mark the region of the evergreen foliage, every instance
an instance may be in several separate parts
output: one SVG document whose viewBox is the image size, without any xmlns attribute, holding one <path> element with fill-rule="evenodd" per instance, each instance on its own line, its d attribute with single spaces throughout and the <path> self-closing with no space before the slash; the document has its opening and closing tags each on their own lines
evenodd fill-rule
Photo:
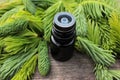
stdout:
<svg viewBox="0 0 120 80">
<path fill-rule="evenodd" d="M 48 45 L 47 45 L 50 41 L 51 30 L 53 25 L 53 19 L 55 14 L 63 11 L 72 13 L 75 16 L 76 20 L 76 36 L 75 47 L 78 51 L 82 51 L 89 55 L 90 57 L 94 62 L 95 67 L 94 70 L 96 76 L 96 80 L 120 80 L 120 70 L 115 70 L 109 69 L 110 66 L 115 63 L 116 59 L 119 55 L 120 49 L 120 16 L 120 8 L 119 8 L 116 0 L 9 0 L 4 3 L 0 3 L 0 80 L 10 80 L 8 79 L 15 80 L 31 80 L 31 76 L 34 72 L 37 65 L 40 75 L 45 76 L 47 75 L 50 69 L 50 61 L 48 53 Z"/>
</svg>

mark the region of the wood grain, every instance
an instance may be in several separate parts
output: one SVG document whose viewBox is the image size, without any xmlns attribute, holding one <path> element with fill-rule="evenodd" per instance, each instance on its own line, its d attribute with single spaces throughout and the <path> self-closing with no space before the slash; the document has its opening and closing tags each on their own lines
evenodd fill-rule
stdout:
<svg viewBox="0 0 120 80">
<path fill-rule="evenodd" d="M 94 66 L 92 62 L 86 55 L 78 53 L 79 52 L 74 52 L 74 56 L 69 60 L 65 62 L 61 62 L 54 60 L 51 56 L 50 54 L 51 66 L 51 70 L 48 75 L 47 77 L 41 77 L 39 74 L 37 69 L 36 68 L 36 73 L 34 75 L 33 80 L 96 80 L 94 79 L 93 70 L 93 66 Z"/>
<path fill-rule="evenodd" d="M 50 54 L 51 66 L 51 70 L 49 74 L 47 75 L 49 76 L 44 77 L 40 76 L 40 75 L 37 69 L 36 68 L 36 73 L 34 75 L 32 80 L 95 80 L 95 76 L 93 71 L 94 67 L 94 63 L 93 62 L 86 54 L 82 54 L 78 52 L 75 51 L 73 57 L 69 60 L 65 62 L 63 62 L 55 61 L 51 56 Z M 120 69 L 120 60 L 117 60 L 116 64 L 115 64 L 110 68 L 115 69 Z"/>
</svg>

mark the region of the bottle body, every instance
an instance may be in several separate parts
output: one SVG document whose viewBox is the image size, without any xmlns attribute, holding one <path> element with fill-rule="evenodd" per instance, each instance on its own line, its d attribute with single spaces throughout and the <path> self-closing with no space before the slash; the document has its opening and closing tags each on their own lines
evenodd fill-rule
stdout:
<svg viewBox="0 0 120 80">
<path fill-rule="evenodd" d="M 62 13 L 58 13 L 57 16 L 55 16 L 53 23 L 52 33 L 51 37 L 50 41 L 51 39 L 51 48 L 50 46 L 51 50 L 51 53 L 54 59 L 60 61 L 64 61 L 68 60 L 72 57 L 74 49 L 75 35 L 76 31 L 75 33 L 75 27 L 76 23 L 75 25 L 75 20 L 72 15 L 66 12 L 60 12 Z M 63 21 L 61 21 L 62 18 Z M 61 19 L 59 19 L 60 17 Z M 60 23 L 62 24 L 59 24 Z"/>
</svg>

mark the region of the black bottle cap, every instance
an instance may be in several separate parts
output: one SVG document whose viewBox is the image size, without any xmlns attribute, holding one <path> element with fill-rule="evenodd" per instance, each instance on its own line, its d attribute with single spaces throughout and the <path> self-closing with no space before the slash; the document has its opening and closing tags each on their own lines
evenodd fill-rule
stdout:
<svg viewBox="0 0 120 80">
<path fill-rule="evenodd" d="M 59 31 L 61 32 L 68 31 L 74 28 L 76 24 L 75 19 L 72 14 L 71 14 L 67 12 L 59 12 L 61 13 L 57 13 L 55 16 L 53 21 L 55 21 L 53 23 L 55 28 Z"/>
</svg>

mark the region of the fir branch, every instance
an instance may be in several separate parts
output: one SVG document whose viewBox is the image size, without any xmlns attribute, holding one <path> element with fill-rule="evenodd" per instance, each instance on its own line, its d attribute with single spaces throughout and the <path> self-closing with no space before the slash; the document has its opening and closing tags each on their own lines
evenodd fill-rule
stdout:
<svg viewBox="0 0 120 80">
<path fill-rule="evenodd" d="M 108 22 L 109 20 L 109 24 L 112 29 L 112 30 L 116 31 L 116 33 L 120 34 L 120 30 L 119 29 L 120 25 L 119 21 L 120 23 L 120 14 L 115 12 L 112 12 L 110 17 L 109 18 Z"/>
<path fill-rule="evenodd" d="M 5 21 L 13 15 L 20 11 L 21 10 L 25 9 L 24 8 L 23 6 L 17 6 L 17 7 L 12 9 L 8 11 L 4 14 L 2 16 L 0 19 L 0 24 L 4 23 Z"/>
<path fill-rule="evenodd" d="M 35 14 L 36 10 L 36 8 L 34 4 L 33 4 L 31 0 L 22 0 L 24 5 L 25 5 L 25 9 L 30 12 L 30 13 Z"/>
<path fill-rule="evenodd" d="M 108 21 L 106 21 L 102 20 L 102 22 L 106 22 L 104 23 L 98 23 L 99 28 L 100 32 L 100 43 L 102 44 L 100 44 L 102 48 L 107 49 L 113 49 L 115 44 L 114 43 L 114 39 L 112 38 L 111 29 L 109 25 L 108 26 Z M 100 22 L 101 22 L 101 21 L 100 21 Z"/>
<path fill-rule="evenodd" d="M 119 2 L 116 0 L 110 0 L 112 1 L 108 0 L 96 0 L 99 1 L 108 5 L 113 7 L 115 10 L 118 6 L 117 3 Z"/>
<path fill-rule="evenodd" d="M 26 45 L 33 44 L 32 46 L 28 46 L 31 47 L 35 44 L 32 43 L 36 43 L 34 42 L 39 40 L 36 35 L 35 33 L 27 32 L 24 31 L 24 32 L 18 35 L 10 37 L 3 38 L 1 42 L 1 46 L 3 46 L 4 47 L 1 55 L 0 56 L 0 60 L 2 60 L 8 58 L 10 56 L 20 53 L 22 51 L 26 52 L 26 51 L 28 47 L 27 48 Z M 18 36 L 20 37 L 17 37 Z"/>
<path fill-rule="evenodd" d="M 106 67 L 102 65 L 98 64 L 96 64 L 94 71 L 95 71 L 96 79 L 97 80 L 115 80 L 113 79 L 117 80 L 120 80 L 120 70 L 115 70 L 109 69 Z"/>
<path fill-rule="evenodd" d="M 62 5 L 60 1 L 59 1 L 50 7 L 45 11 L 45 15 L 43 20 L 44 24 L 44 39 L 48 41 L 49 41 L 51 33 L 51 31 L 53 23 L 51 22 L 53 22 L 53 18 L 56 13 L 62 11 L 64 11 L 63 8 L 61 10 Z"/>
<path fill-rule="evenodd" d="M 15 0 L 17 1 L 13 1 L 0 4 L 0 17 L 5 13 L 10 10 L 16 7 L 17 6 L 22 4 L 20 0 Z"/>
<path fill-rule="evenodd" d="M 39 41 L 39 38 L 36 37 L 38 37 L 37 34 L 29 30 L 26 30 L 24 31 L 20 34 L 15 36 L 9 37 L 7 37 L 3 39 L 4 44 L 5 48 L 4 46 L 4 51 L 8 53 L 10 56 L 18 53 L 24 50 L 25 52 L 27 48 L 26 46 L 30 44 L 37 43 L 34 41 Z M 28 46 L 31 47 L 33 46 Z M 18 36 L 20 37 L 17 37 Z"/>
<path fill-rule="evenodd" d="M 113 80 L 115 79 L 116 80 L 120 80 L 120 70 L 109 70 L 109 72 L 113 78 Z"/>
<path fill-rule="evenodd" d="M 107 16 L 108 17 L 110 15 L 111 11 L 118 11 L 109 5 L 107 3 L 98 1 L 91 0 L 85 1 L 87 0 L 83 1 L 80 3 L 78 4 L 81 5 L 82 5 L 85 11 L 86 16 L 89 16 L 94 19 L 97 19 L 101 17 Z"/>
<path fill-rule="evenodd" d="M 19 18 L 13 19 L 15 18 L 10 18 L 3 23 L 2 24 L 1 26 L 0 24 L 0 36 L 5 37 L 5 36 L 14 34 L 19 32 L 25 29 L 27 25 L 28 21 L 27 21 L 23 18 Z"/>
<path fill-rule="evenodd" d="M 100 38 L 100 32 L 99 27 L 97 23 L 97 22 L 90 20 L 88 20 L 88 31 L 87 38 L 95 44 L 96 44 L 100 45 L 101 41 L 100 40 L 101 36 Z"/>
<path fill-rule="evenodd" d="M 5 48 L 4 44 L 4 40 L 2 39 L 5 39 L 1 37 L 0 40 L 0 69 L 2 65 L 2 62 L 3 64 L 5 57 L 6 59 L 6 55 L 2 54 L 3 52 L 4 54 L 4 46 Z"/>
<path fill-rule="evenodd" d="M 21 32 L 21 33 L 14 36 L 10 36 L 3 38 L 2 37 L 1 46 L 4 46 L 4 49 L 5 53 L 1 55 L 6 55 L 7 53 L 9 57 L 10 56 L 18 53 L 23 50 L 27 51 L 26 50 L 26 47 L 25 46 L 29 44 L 34 43 L 34 41 L 35 41 L 39 40 L 37 39 L 38 35 L 35 33 L 27 29 Z M 0 59 L 2 59 L 1 57 Z"/>
<path fill-rule="evenodd" d="M 40 18 L 43 18 L 45 10 L 41 8 L 37 7 L 35 15 L 36 16 Z"/>
<path fill-rule="evenodd" d="M 24 18 L 28 21 L 29 27 L 30 25 L 32 29 L 36 28 L 39 32 L 43 33 L 43 23 L 40 17 L 33 15 L 32 16 L 29 12 L 25 11 L 20 11 L 20 12 L 15 15 L 16 16 L 17 14 L 19 18 L 20 17 L 27 16 Z"/>
<path fill-rule="evenodd" d="M 36 32 L 38 33 L 36 34 L 43 35 L 44 31 L 42 30 L 44 30 L 43 25 L 43 21 L 41 20 L 42 19 L 36 16 L 32 16 L 28 17 L 29 24 L 28 22 L 30 28 Z"/>
<path fill-rule="evenodd" d="M 52 5 L 58 1 L 56 0 L 31 0 L 35 5 L 41 8 L 46 9 L 48 8 Z"/>
<path fill-rule="evenodd" d="M 96 64 L 95 70 L 96 80 L 113 80 L 113 78 L 111 74 L 109 72 L 108 68 L 99 64 Z"/>
<path fill-rule="evenodd" d="M 5 61 L 0 69 L 0 79 L 2 80 L 11 79 L 13 76 L 20 68 L 24 63 L 25 62 L 33 56 L 36 52 L 33 48 L 33 51 L 31 51 L 31 50 L 25 53 L 20 54 L 22 53 L 20 53 L 10 57 L 11 58 L 6 59 L 6 61 Z"/>
<path fill-rule="evenodd" d="M 87 34 L 88 39 L 92 41 L 96 44 L 100 45 L 100 47 L 101 47 L 108 50 L 113 49 L 115 47 L 114 40 L 112 37 L 111 30 L 107 20 L 106 20 L 102 18 L 98 20 L 96 20 L 88 19 L 88 36 Z"/>
<path fill-rule="evenodd" d="M 88 26 L 87 28 L 87 22 L 84 11 L 83 7 L 81 5 L 79 6 L 75 9 L 74 13 L 73 13 L 76 19 L 76 35 L 78 36 L 82 36 L 83 37 L 87 36 L 87 30 Z"/>
<path fill-rule="evenodd" d="M 28 40 L 24 39 L 21 37 L 20 38 L 16 37 L 8 37 L 4 39 L 4 43 L 6 43 L 3 45 L 7 46 L 3 49 L 9 54 L 12 55 L 16 54 L 22 50 L 26 49 L 25 48 L 24 46 L 31 43 L 29 40 L 28 38 Z"/>
<path fill-rule="evenodd" d="M 7 42 L 14 42 L 12 43 L 16 42 L 14 43 L 18 42 L 18 39 L 20 43 L 19 45 L 15 44 L 18 50 L 14 50 L 14 46 L 12 46 L 12 44 L 10 49 L 12 50 L 7 50 L 12 52 L 9 52 L 13 54 L 5 58 L 4 62 L 3 62 L 1 67 L 0 70 L 0 79 L 2 80 L 11 79 L 14 75 L 21 67 L 22 65 L 34 55 L 37 53 L 37 49 L 35 48 L 38 46 L 38 42 L 41 40 L 38 38 L 32 38 L 26 37 L 28 38 L 23 37 L 23 38 L 19 36 L 20 37 L 12 37 L 6 38 L 7 41 L 5 42 L 9 41 Z"/>
<path fill-rule="evenodd" d="M 52 29 L 54 15 L 58 12 L 64 11 L 73 12 L 74 11 L 75 3 L 73 0 L 72 1 L 66 0 L 67 1 L 61 0 L 57 2 L 51 6 L 45 11 L 45 15 L 43 20 L 44 24 L 44 39 L 47 41 L 49 41 L 51 33 L 51 27 Z M 72 4 L 68 4 L 71 3 L 72 2 Z"/>
<path fill-rule="evenodd" d="M 0 24 L 1 22 L 0 27 L 0 36 L 4 36 L 3 37 L 10 35 L 13 35 L 22 31 L 23 30 L 25 30 L 28 26 L 29 25 L 33 26 L 30 28 L 36 28 L 39 32 L 43 33 L 42 22 L 43 21 L 39 18 L 35 16 L 34 16 L 27 12 L 22 10 L 20 10 L 20 11 L 10 17 L 5 21 L 2 23 L 1 21 Z M 3 20 L 6 19 L 5 17 Z M 27 17 L 24 17 L 25 16 Z"/>
<path fill-rule="evenodd" d="M 120 35 L 119 37 L 120 33 L 120 29 L 119 31 L 120 25 L 120 14 L 118 13 L 113 12 L 112 14 L 111 12 L 111 17 L 109 19 L 109 24 L 111 28 L 112 39 L 116 40 L 115 41 L 116 48 L 115 46 L 114 50 L 115 52 L 119 53 L 120 49 L 119 50 L 120 46 Z"/>
<path fill-rule="evenodd" d="M 54 0 L 35 0 L 31 2 L 30 0 L 23 0 L 25 7 L 25 9 L 32 13 L 33 15 L 36 11 L 35 10 L 35 5 L 36 5 L 45 9 L 47 9 L 45 12 L 45 16 L 43 16 L 44 27 L 42 27 L 43 24 L 40 17 L 34 15 L 34 16 L 29 13 L 26 11 L 21 11 L 17 13 L 17 10 L 13 11 L 10 9 L 12 9 L 16 6 L 21 5 L 21 0 L 14 0 L 12 3 L 11 1 L 9 6 L 9 4 L 3 5 L 5 7 L 0 7 L 0 16 L 3 15 L 1 19 L 0 28 L 0 32 L 4 37 L 10 35 L 12 35 L 12 36 L 13 37 L 8 37 L 4 39 L 5 43 L 4 54 L 0 54 L 0 79 L 3 80 L 7 80 L 12 78 L 16 80 L 17 79 L 26 80 L 27 78 L 30 79 L 30 75 L 34 72 L 36 61 L 36 52 L 38 52 L 38 66 L 40 74 L 43 76 L 47 75 L 49 71 L 50 66 L 50 62 L 48 56 L 48 52 L 47 43 L 37 38 L 39 35 L 39 31 L 41 35 L 42 33 L 43 35 L 43 28 L 44 30 L 44 39 L 49 42 L 51 31 L 52 23 L 54 15 L 58 12 L 64 11 L 73 12 L 73 10 L 77 21 L 77 35 L 79 36 L 76 41 L 75 46 L 79 51 L 82 50 L 92 57 L 93 61 L 97 64 L 96 65 L 95 71 L 97 80 L 113 80 L 113 78 L 120 80 L 120 72 L 115 70 L 108 70 L 108 66 L 115 62 L 115 61 L 114 57 L 109 49 L 110 49 L 113 38 L 110 37 L 111 33 L 110 33 L 111 28 L 113 30 L 114 37 L 116 40 L 116 45 L 119 49 L 120 45 L 120 41 L 119 32 L 120 34 L 119 27 L 119 20 L 117 16 L 113 14 L 109 20 L 109 23 L 108 25 L 107 21 L 111 12 L 116 10 L 113 4 L 114 0 L 108 1 L 110 0 L 58 0 L 60 1 Z M 12 34 L 19 33 L 15 30 L 19 31 L 22 33 L 16 34 L 18 37 L 14 36 Z M 18 1 L 18 3 L 13 3 L 16 5 L 11 5 L 14 1 Z M 35 64 L 31 66 L 33 67 L 30 67 L 26 66 L 31 64 L 33 63 Z M 27 31 L 28 29 L 27 30 L 28 26 L 32 32 Z M 76 2 L 80 4 L 76 8 Z M 27 71 L 28 71 L 28 74 L 22 74 Z M 8 10 L 12 11 L 6 13 L 7 9 Z M 88 24 L 87 26 L 86 19 L 88 19 Z M 21 27 L 23 31 L 22 32 L 19 28 Z M 14 77 L 12 76 L 16 73 L 17 73 Z M 1 42 L 0 45 L 4 46 Z M 36 1 L 40 2 L 36 4 Z M 12 28 L 16 28 L 17 29 L 12 29 Z M 109 50 L 104 50 L 104 49 L 108 49 Z M 112 28 L 109 27 L 109 24 L 111 27 Z M 31 70 L 27 70 L 27 69 L 27 68 Z M 87 37 L 87 39 L 84 38 Z M 98 48 L 101 47 L 103 48 Z M 20 76 L 22 75 L 23 77 Z"/>
<path fill-rule="evenodd" d="M 110 52 L 112 51 L 101 49 L 103 48 L 100 48 L 96 45 L 94 44 L 90 41 L 86 39 L 79 37 L 77 37 L 77 42 L 76 40 L 75 46 L 77 50 L 80 50 L 82 46 L 82 48 L 86 53 L 87 51 L 88 56 L 89 54 L 90 56 L 96 64 L 101 64 L 105 66 L 109 66 L 114 63 L 115 63 L 115 61 L 114 57 L 116 57 Z"/>
<path fill-rule="evenodd" d="M 102 47 L 102 48 L 106 49 L 110 49 L 114 48 L 115 44 L 114 46 L 114 41 L 111 36 L 112 36 L 111 34 L 110 27 L 107 20 L 109 16 L 112 11 L 117 11 L 113 9 L 115 8 L 113 8 L 109 5 L 112 5 L 110 1 L 107 5 L 108 0 L 102 1 L 86 0 L 88 1 L 84 0 L 79 0 L 80 2 L 77 9 L 75 10 L 77 10 L 75 14 L 74 12 L 75 17 L 76 17 L 77 21 L 79 20 L 76 27 L 77 28 L 76 33 L 77 31 L 77 35 L 79 31 L 82 35 L 78 35 L 80 36 L 85 37 L 85 36 L 82 36 L 86 34 L 86 37 L 87 36 L 89 40 L 94 41 L 94 43 L 96 43 Z M 81 9 L 81 15 L 83 17 L 78 18 L 79 15 L 80 17 L 79 13 L 77 17 L 76 16 L 79 11 L 80 12 Z M 85 21 L 86 17 L 88 20 L 88 26 L 90 27 L 85 27 L 87 26 L 86 19 Z M 96 29 L 97 29 L 98 33 L 94 33 Z M 83 25 L 79 26 L 81 22 L 81 24 Z M 113 0 L 111 1 L 114 2 Z M 92 30 L 89 30 L 90 29 Z"/>
<path fill-rule="evenodd" d="M 75 0 L 75 2 L 80 3 L 85 0 Z"/>
<path fill-rule="evenodd" d="M 48 54 L 48 50 L 47 43 L 44 41 L 41 42 L 41 40 L 38 47 L 38 68 L 39 72 L 42 76 L 46 76 L 48 74 L 50 67 L 50 62 Z"/>
<path fill-rule="evenodd" d="M 33 31 L 32 31 L 28 29 L 25 30 L 21 32 L 21 33 L 16 35 L 16 36 L 20 36 L 22 38 L 23 37 L 28 38 L 32 38 L 30 39 L 34 38 L 33 39 L 38 37 L 38 34 Z"/>
<path fill-rule="evenodd" d="M 4 38 L 2 36 L 0 39 L 0 57 L 2 53 L 3 52 L 4 44 Z"/>
<path fill-rule="evenodd" d="M 62 3 L 65 9 L 65 11 L 72 13 L 73 13 L 76 7 L 78 7 L 78 4 L 73 0 L 62 0 Z"/>
<path fill-rule="evenodd" d="M 15 75 L 11 80 L 30 80 L 31 79 L 30 75 L 31 77 L 31 73 L 32 75 L 35 71 L 37 58 L 37 55 L 34 55 L 34 56 L 24 63 L 24 64 L 21 68 Z"/>
</svg>

